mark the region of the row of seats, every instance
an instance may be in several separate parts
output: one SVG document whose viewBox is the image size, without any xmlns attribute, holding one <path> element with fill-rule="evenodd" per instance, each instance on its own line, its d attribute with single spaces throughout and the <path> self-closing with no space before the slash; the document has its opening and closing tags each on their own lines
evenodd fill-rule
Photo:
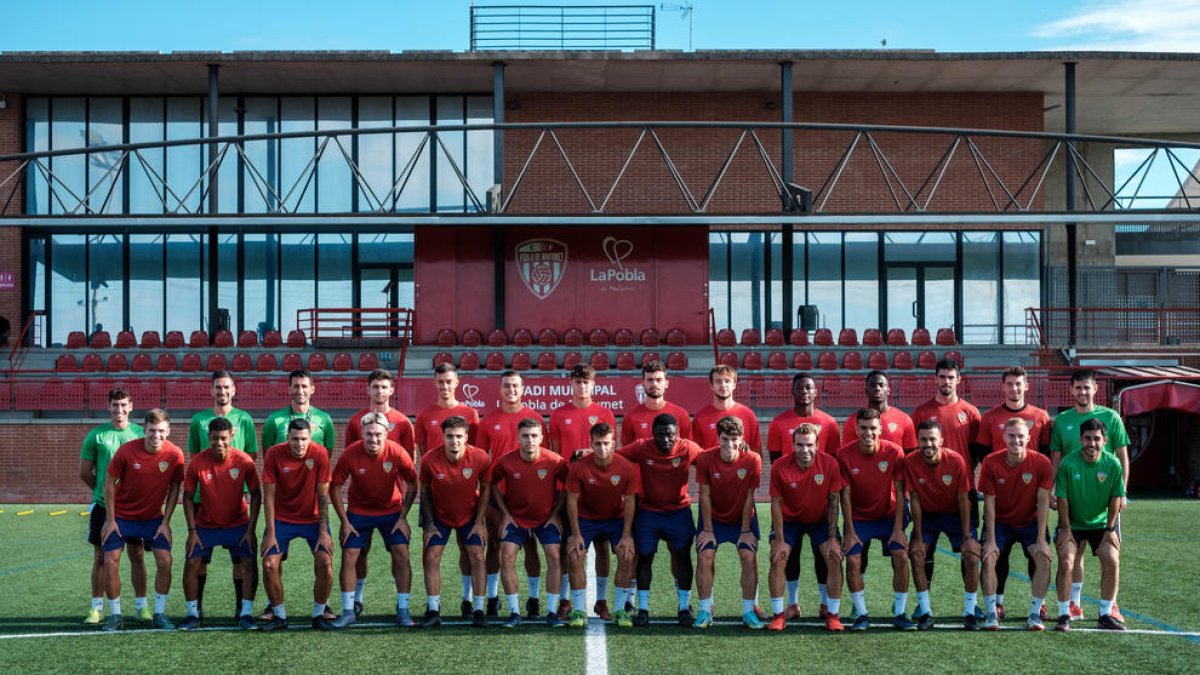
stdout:
<svg viewBox="0 0 1200 675">
<path fill-rule="evenodd" d="M 80 364 L 73 355 L 63 354 L 55 361 L 55 370 L 59 372 L 192 372 L 227 370 L 234 372 L 288 372 L 305 368 L 313 372 L 332 370 L 336 372 L 347 372 L 355 369 L 355 361 L 349 353 L 338 353 L 334 355 L 331 364 L 324 353 L 317 352 L 310 354 L 306 362 L 298 353 L 287 353 L 279 363 L 274 354 L 266 353 L 255 356 L 243 353 L 234 354 L 230 361 L 221 353 L 210 354 L 203 363 L 198 353 L 185 354 L 180 362 L 173 353 L 159 354 L 155 360 L 145 353 L 135 354 L 130 362 L 123 353 L 110 354 L 106 363 L 98 354 L 85 354 Z M 379 360 L 376 354 L 364 351 L 357 360 L 357 371 L 370 371 L 379 368 Z"/>
<path fill-rule="evenodd" d="M 742 331 L 740 345 L 744 347 L 756 347 L 764 344 L 768 346 L 808 346 L 810 342 L 808 331 L 801 329 L 795 329 L 786 337 L 781 329 L 773 328 L 766 331 L 765 339 L 757 329 L 747 329 Z M 835 343 L 831 329 L 821 328 L 813 332 L 811 344 L 817 346 L 833 346 L 856 347 L 860 345 L 857 331 L 852 328 L 842 328 Z M 863 332 L 862 346 L 889 346 L 902 347 L 910 344 L 903 329 L 889 329 L 886 336 L 878 329 L 868 329 Z M 949 328 L 939 328 L 936 333 L 936 339 L 932 338 L 930 332 L 924 328 L 918 328 L 913 331 L 911 342 L 912 346 L 957 346 L 956 334 Z M 716 338 L 719 347 L 732 347 L 739 344 L 734 330 L 726 328 L 718 331 Z"/>
<path fill-rule="evenodd" d="M 65 345 L 67 349 L 90 347 L 96 349 L 118 348 L 127 349 L 138 347 L 143 349 L 228 348 L 236 347 L 246 349 L 260 347 L 258 334 L 254 331 L 242 331 L 235 342 L 233 334 L 228 330 L 218 331 L 210 342 L 208 334 L 199 330 L 193 331 L 186 342 L 182 331 L 168 331 L 164 340 L 155 330 L 144 331 L 139 342 L 133 332 L 125 330 L 118 333 L 115 343 L 107 331 L 96 331 L 90 339 L 81 331 L 70 332 Z M 290 331 L 285 342 L 280 332 L 271 330 L 263 334 L 261 344 L 262 348 L 304 348 L 307 342 L 305 334 L 299 330 Z"/>
<path fill-rule="evenodd" d="M 770 352 L 765 361 L 761 351 L 746 351 L 740 359 L 734 352 L 723 352 L 720 357 L 721 364 L 746 370 L 784 370 L 791 369 L 801 371 L 818 370 L 884 370 L 888 369 L 909 370 L 915 368 L 932 370 L 939 358 L 935 352 L 926 350 L 920 352 L 915 361 L 910 351 L 895 351 L 889 363 L 888 353 L 880 351 L 871 352 L 864 362 L 862 353 L 854 351 L 843 352 L 840 362 L 837 353 L 829 351 L 820 353 L 814 362 L 812 354 L 806 351 L 795 352 L 790 360 L 783 351 Z M 943 357 L 954 360 L 961 366 L 966 366 L 960 351 L 946 351 Z"/>
<path fill-rule="evenodd" d="M 615 363 L 611 361 L 607 352 L 597 351 L 585 360 L 583 354 L 574 351 L 563 354 L 561 363 L 554 352 L 543 352 L 537 355 L 536 360 L 527 352 L 515 352 L 509 361 L 502 352 L 488 353 L 482 363 L 478 354 L 470 351 L 460 354 L 457 363 L 458 369 L 466 371 L 483 369 L 493 371 L 509 369 L 520 371 L 532 370 L 551 371 L 562 369 L 568 370 L 586 362 L 599 371 L 612 369 L 627 371 L 636 370 L 649 361 L 663 359 L 658 352 L 650 351 L 643 352 L 639 360 L 633 352 L 623 351 L 616 355 Z M 672 352 L 667 355 L 666 364 L 670 370 L 680 371 L 688 368 L 687 355 L 681 352 Z M 434 368 L 442 363 L 455 363 L 454 355 L 447 352 L 439 352 L 433 359 Z"/>
<path fill-rule="evenodd" d="M 466 347 L 502 347 L 511 345 L 517 347 L 530 347 L 535 345 L 543 347 L 555 347 L 561 345 L 572 347 L 590 346 L 600 348 L 609 346 L 628 347 L 638 344 L 644 347 L 657 347 L 665 344 L 672 347 L 682 347 L 688 344 L 686 335 L 681 329 L 673 328 L 664 335 L 654 328 L 645 329 L 638 336 L 629 328 L 618 329 L 611 335 L 605 329 L 597 328 L 585 334 L 582 330 L 571 328 L 560 334 L 554 329 L 546 328 L 536 332 L 522 328 L 514 330 L 511 335 L 499 328 L 489 331 L 485 337 L 478 329 L 466 329 L 460 337 L 453 329 L 442 329 L 437 333 L 436 342 L 437 347 L 450 347 L 458 345 Z"/>
</svg>

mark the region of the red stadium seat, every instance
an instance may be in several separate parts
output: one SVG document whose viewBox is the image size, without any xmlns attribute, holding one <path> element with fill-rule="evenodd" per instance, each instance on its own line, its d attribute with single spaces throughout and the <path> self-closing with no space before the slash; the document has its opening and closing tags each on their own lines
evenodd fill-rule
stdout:
<svg viewBox="0 0 1200 675">
<path fill-rule="evenodd" d="M 844 353 L 842 361 L 842 369 L 859 370 L 863 368 L 863 361 L 861 353 L 852 351 Z"/>
<path fill-rule="evenodd" d="M 492 347 L 500 347 L 508 345 L 508 337 L 504 330 L 497 328 L 489 331 L 487 338 L 487 344 Z"/>
<path fill-rule="evenodd" d="M 635 369 L 637 365 L 633 352 L 626 351 L 617 353 L 616 366 L 617 370 L 630 371 Z"/>
<path fill-rule="evenodd" d="M 667 366 L 670 371 L 679 371 L 686 370 L 688 367 L 687 355 L 682 352 L 672 352 L 668 354 L 667 361 Z"/>
<path fill-rule="evenodd" d="M 455 331 L 447 328 L 443 328 L 437 332 L 435 342 L 436 346 L 441 347 L 447 347 L 454 346 L 457 342 L 458 339 Z"/>
<path fill-rule="evenodd" d="M 539 331 L 537 338 L 537 345 L 544 347 L 553 347 L 557 346 L 559 339 L 557 332 L 550 328 L 546 328 Z"/>
<path fill-rule="evenodd" d="M 332 369 L 336 372 L 347 372 L 353 369 L 354 365 L 353 359 L 349 353 L 339 352 L 334 355 L 332 365 Z"/>
<path fill-rule="evenodd" d="M 788 344 L 795 346 L 808 346 L 809 344 L 808 331 L 801 329 L 793 329 L 788 336 Z"/>
<path fill-rule="evenodd" d="M 249 355 L 245 353 L 237 353 L 232 358 L 230 371 L 235 372 L 250 372 L 253 368 L 253 364 Z"/>
<path fill-rule="evenodd" d="M 879 351 L 874 351 L 869 354 L 867 361 L 868 368 L 875 370 L 886 370 L 888 367 L 888 359 L 886 353 Z"/>
<path fill-rule="evenodd" d="M 239 333 L 237 344 L 238 348 L 245 349 L 252 349 L 258 347 L 258 336 L 256 332 L 252 331 L 243 331 Z"/>
<path fill-rule="evenodd" d="M 325 354 L 320 352 L 311 353 L 307 362 L 307 369 L 311 372 L 319 372 L 327 370 L 329 367 L 328 360 Z"/>
<path fill-rule="evenodd" d="M 588 345 L 594 347 L 606 347 L 609 343 L 609 335 L 604 329 L 598 328 L 591 331 L 588 335 Z"/>
<path fill-rule="evenodd" d="M 109 356 L 106 365 L 106 371 L 111 372 L 122 372 L 128 370 L 128 362 L 126 358 L 123 354 L 113 354 Z"/>
<path fill-rule="evenodd" d="M 597 351 L 592 354 L 589 358 L 589 363 L 595 370 L 600 371 L 606 370 L 610 368 L 610 361 L 607 352 Z"/>
<path fill-rule="evenodd" d="M 811 354 L 805 351 L 794 353 L 792 361 L 792 368 L 799 371 L 808 371 L 813 369 L 813 363 Z"/>
<path fill-rule="evenodd" d="M 526 352 L 517 352 L 513 354 L 511 365 L 511 369 L 518 371 L 526 371 L 531 369 L 532 365 L 532 357 Z"/>
<path fill-rule="evenodd" d="M 584 363 L 583 355 L 579 352 L 572 351 L 565 354 L 564 358 L 563 367 L 568 371 L 581 364 Z"/>
<path fill-rule="evenodd" d="M 178 364 L 175 355 L 170 353 L 165 353 L 159 355 L 155 363 L 155 371 L 160 372 L 172 372 L 178 370 Z"/>
<path fill-rule="evenodd" d="M 306 347 L 307 340 L 303 331 L 296 329 L 289 331 L 286 341 L 286 347 L 294 349 Z"/>
<path fill-rule="evenodd" d="M 206 372 L 214 372 L 228 369 L 228 365 L 226 357 L 223 354 L 215 353 L 209 355 L 206 361 L 205 368 Z M 185 358 L 185 364 L 187 359 Z"/>
<path fill-rule="evenodd" d="M 123 330 L 118 333 L 114 346 L 119 349 L 126 349 L 136 347 L 138 343 L 135 334 L 131 331 Z"/>
<path fill-rule="evenodd" d="M 929 331 L 924 328 L 917 328 L 913 330 L 911 341 L 913 346 L 932 346 L 932 340 Z"/>
<path fill-rule="evenodd" d="M 486 356 L 485 366 L 488 371 L 503 371 L 506 367 L 506 361 L 504 355 L 499 352 L 491 352 Z"/>
<path fill-rule="evenodd" d="M 274 354 L 265 353 L 267 354 L 260 354 L 255 361 L 255 370 L 258 372 L 271 372 L 276 370 L 278 366 L 277 360 Z"/>
<path fill-rule="evenodd" d="M 460 356 L 458 368 L 462 370 L 478 370 L 480 367 L 480 360 L 478 354 L 475 352 L 465 352 Z"/>
<path fill-rule="evenodd" d="M 289 353 L 284 355 L 281 366 L 281 370 L 289 373 L 304 368 L 302 357 L 296 353 Z"/>
<path fill-rule="evenodd" d="M 642 354 L 640 361 L 640 365 L 643 367 L 652 361 L 662 361 L 660 354 L 657 352 L 651 351 L 647 351 Z"/>
<path fill-rule="evenodd" d="M 581 330 L 575 328 L 571 328 L 564 332 L 563 339 L 564 345 L 571 347 L 579 347 L 583 345 L 585 340 L 585 337 Z"/>
<path fill-rule="evenodd" d="M 232 333 L 227 330 L 220 330 L 213 336 L 212 346 L 216 348 L 229 348 L 234 346 L 234 339 Z"/>
<path fill-rule="evenodd" d="M 769 369 L 776 370 L 786 370 L 788 367 L 788 361 L 786 355 L 780 351 L 770 352 L 768 357 L 767 366 Z"/>
<path fill-rule="evenodd" d="M 634 345 L 636 340 L 633 331 L 627 328 L 619 328 L 614 335 L 614 342 L 617 347 L 629 347 Z"/>
<path fill-rule="evenodd" d="M 97 372 L 103 370 L 103 362 L 99 355 L 95 354 L 86 354 L 82 360 L 81 370 L 84 372 Z"/>
<path fill-rule="evenodd" d="M 759 346 L 761 343 L 761 334 L 757 329 L 749 328 L 742 331 L 741 338 L 741 345 L 749 347 Z"/>
<path fill-rule="evenodd" d="M 687 345 L 687 340 L 685 332 L 683 330 L 676 328 L 671 328 L 666 334 L 665 340 L 668 346 L 675 347 L 683 347 Z"/>
<path fill-rule="evenodd" d="M 199 354 L 189 353 L 183 357 L 179 370 L 183 372 L 198 372 L 202 370 L 202 365 Z"/>
<path fill-rule="evenodd" d="M 742 368 L 749 370 L 759 370 L 763 369 L 763 360 L 762 353 L 758 351 L 749 351 L 744 354 L 742 362 Z"/>
<path fill-rule="evenodd" d="M 766 333 L 764 337 L 764 343 L 768 346 L 780 347 L 785 344 L 785 336 L 782 330 L 777 328 L 771 328 Z"/>
<path fill-rule="evenodd" d="M 188 346 L 193 349 L 199 349 L 206 348 L 210 346 L 208 335 L 204 331 L 196 330 L 191 333 L 188 343 Z"/>
<path fill-rule="evenodd" d="M 899 351 L 894 354 L 892 361 L 893 368 L 900 369 L 909 370 L 914 368 L 914 361 L 911 352 L 905 351 Z"/>
<path fill-rule="evenodd" d="M 552 352 L 542 352 L 537 356 L 536 366 L 537 370 L 544 371 L 554 371 L 557 367 L 557 360 L 555 354 Z"/>
<path fill-rule="evenodd" d="M 140 347 L 143 349 L 155 349 L 160 347 L 162 343 L 161 338 L 158 331 L 149 330 L 151 331 L 144 331 L 141 338 Z"/>
<path fill-rule="evenodd" d="M 533 334 L 529 329 L 519 328 L 512 333 L 512 342 L 513 346 L 524 348 L 531 346 L 534 341 Z"/>
<path fill-rule="evenodd" d="M 479 330 L 472 328 L 464 330 L 461 339 L 461 345 L 469 347 L 480 347 L 483 343 L 483 337 Z"/>
<path fill-rule="evenodd" d="M 890 346 L 907 346 L 908 343 L 903 329 L 893 328 L 888 331 L 887 336 L 887 344 Z"/>
<path fill-rule="evenodd" d="M 639 343 L 645 347 L 659 347 L 662 343 L 662 335 L 655 328 L 648 328 L 643 330 L 639 337 Z"/>
<path fill-rule="evenodd" d="M 839 332 L 838 341 L 838 345 L 852 347 L 858 346 L 858 338 L 857 331 L 852 328 L 844 328 Z"/>
<path fill-rule="evenodd" d="M 357 363 L 357 370 L 364 372 L 367 372 L 375 370 L 379 368 L 379 360 L 378 355 L 373 352 L 364 352 L 360 354 Z"/>
<path fill-rule="evenodd" d="M 961 352 L 957 351 L 947 351 L 944 355 L 944 359 L 951 360 L 957 362 L 960 368 L 965 368 L 965 364 L 963 356 Z"/>
<path fill-rule="evenodd" d="M 736 345 L 736 335 L 732 329 L 726 328 L 718 331 L 716 337 L 717 345 L 721 347 L 731 347 Z"/>
<path fill-rule="evenodd" d="M 262 339 L 262 347 L 267 348 L 281 348 L 283 345 L 283 338 L 279 331 L 272 330 L 264 332 Z"/>
<path fill-rule="evenodd" d="M 736 354 L 732 352 L 724 352 L 720 354 L 719 361 L 719 365 L 727 366 L 735 369 L 739 367 L 738 358 Z"/>
<path fill-rule="evenodd" d="M 813 344 L 817 346 L 832 346 L 834 345 L 832 333 L 831 329 L 825 328 L 821 328 L 814 331 Z"/>
<path fill-rule="evenodd" d="M 936 344 L 940 346 L 953 346 L 958 344 L 953 329 L 949 328 L 938 328 L 936 335 Z"/>
<path fill-rule="evenodd" d="M 817 364 L 820 369 L 825 370 L 834 370 L 838 369 L 838 364 L 837 355 L 833 352 L 827 351 L 821 353 L 818 358 Z"/>
<path fill-rule="evenodd" d="M 75 357 L 71 355 L 63 354 L 58 357 L 55 362 L 54 370 L 58 372 L 75 372 L 78 370 L 78 366 Z"/>
<path fill-rule="evenodd" d="M 173 330 L 167 332 L 163 341 L 163 347 L 170 349 L 177 349 L 185 347 L 186 343 L 182 331 Z"/>
<path fill-rule="evenodd" d="M 90 347 L 94 349 L 111 348 L 112 346 L 112 342 L 110 334 L 106 331 L 97 331 L 91 336 Z"/>
<path fill-rule="evenodd" d="M 870 329 L 866 329 L 863 334 L 863 345 L 876 347 L 884 345 L 881 331 L 878 329 L 872 328 Z"/>
<path fill-rule="evenodd" d="M 149 354 L 135 354 L 131 363 L 131 370 L 134 372 L 147 372 L 153 370 L 153 364 Z"/>
<path fill-rule="evenodd" d="M 917 368 L 924 370 L 932 370 L 936 364 L 937 360 L 937 357 L 935 353 L 931 351 L 921 351 L 918 356 L 917 363 Z"/>
</svg>

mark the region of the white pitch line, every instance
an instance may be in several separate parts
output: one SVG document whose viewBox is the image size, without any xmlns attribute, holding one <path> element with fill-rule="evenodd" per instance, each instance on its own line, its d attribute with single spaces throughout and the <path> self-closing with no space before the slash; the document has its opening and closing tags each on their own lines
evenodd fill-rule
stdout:
<svg viewBox="0 0 1200 675">
<path fill-rule="evenodd" d="M 587 675 L 608 675 L 608 665 L 606 631 L 605 622 L 597 618 L 592 620 L 590 608 L 594 606 L 596 599 L 596 578 L 594 573 L 596 557 L 595 553 L 596 545 L 589 547 L 585 567 L 587 576 L 586 597 L 586 604 L 584 608 L 579 608 L 589 615 L 588 623 L 585 632 L 585 671 Z"/>
</svg>

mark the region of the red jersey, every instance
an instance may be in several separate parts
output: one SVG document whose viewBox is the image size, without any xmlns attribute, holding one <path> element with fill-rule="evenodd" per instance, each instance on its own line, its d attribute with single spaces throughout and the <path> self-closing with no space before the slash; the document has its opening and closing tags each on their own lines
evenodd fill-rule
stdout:
<svg viewBox="0 0 1200 675">
<path fill-rule="evenodd" d="M 414 443 L 414 428 L 407 415 L 397 409 L 389 409 L 385 416 L 393 426 L 392 430 L 388 433 L 387 439 L 400 445 L 409 455 L 410 461 L 413 455 Z M 346 436 L 345 447 L 362 440 L 362 426 L 361 421 L 364 415 L 372 411 L 368 408 L 360 411 L 350 418 L 346 428 Z"/>
<path fill-rule="evenodd" d="M 713 448 L 702 453 L 696 462 L 696 479 L 699 484 L 710 486 L 711 517 L 715 522 L 740 524 L 747 494 L 754 491 L 759 485 L 761 474 L 762 460 L 758 450 L 740 451 L 732 463 L 727 463 L 723 460 L 719 449 Z"/>
<path fill-rule="evenodd" d="M 895 516 L 896 497 L 893 481 L 904 479 L 903 470 L 904 450 L 894 442 L 880 440 L 874 453 L 867 455 L 861 452 L 856 439 L 842 446 L 837 455 L 841 470 L 843 483 L 851 488 L 852 518 L 856 520 L 879 520 Z"/>
<path fill-rule="evenodd" d="M 349 480 L 348 501 L 348 510 L 364 516 L 380 516 L 394 514 L 402 510 L 405 482 L 417 480 L 415 467 L 407 451 L 397 443 L 389 440 L 375 457 L 371 457 L 361 440 L 348 445 L 337 461 L 332 474 L 332 483 L 339 488 Z"/>
<path fill-rule="evenodd" d="M 689 507 L 691 503 L 688 493 L 689 468 L 699 457 L 701 450 L 696 444 L 688 440 L 678 440 L 669 454 L 662 454 L 652 439 L 644 439 L 622 447 L 617 452 L 639 466 L 643 498 L 639 506 L 649 511 L 666 512 Z"/>
<path fill-rule="evenodd" d="M 109 505 L 117 517 L 127 520 L 149 520 L 163 516 L 163 505 L 170 485 L 181 483 L 184 477 L 184 459 L 182 450 L 168 440 L 155 453 L 147 451 L 144 437 L 123 443 L 108 464 L 107 474 L 116 480 L 114 503 Z"/>
<path fill-rule="evenodd" d="M 718 410 L 710 404 L 696 413 L 691 426 L 691 437 L 700 447 L 707 449 L 716 447 L 719 442 L 716 427 L 718 421 L 727 416 L 734 416 L 742 421 L 744 429 L 743 441 L 756 453 L 760 453 L 762 448 L 758 420 L 754 412 L 749 407 L 736 402 L 733 407 L 728 410 Z"/>
<path fill-rule="evenodd" d="M 1015 417 L 1026 420 L 1029 424 L 1029 443 L 1027 447 L 1031 450 L 1049 447 L 1052 424 L 1048 412 L 1035 406 L 1027 404 L 1018 411 L 1014 411 L 1002 404 L 988 410 L 983 415 L 974 442 L 986 446 L 992 451 L 1006 451 L 1005 428 L 1007 420 Z"/>
<path fill-rule="evenodd" d="M 475 444 L 479 419 L 478 413 L 474 408 L 461 404 L 451 408 L 444 408 L 435 404 L 426 408 L 418 414 L 414 428 L 414 443 L 421 446 L 423 454 L 444 447 L 444 435 L 441 425 L 448 418 L 452 416 L 459 416 L 465 418 L 469 424 L 468 439 L 468 444 Z"/>
<path fill-rule="evenodd" d="M 971 476 L 965 459 L 957 453 L 949 451 L 943 448 L 939 462 L 931 466 L 920 452 L 909 453 L 904 462 L 904 476 L 906 492 L 916 493 L 923 513 L 949 514 L 958 513 L 957 494 L 967 494 L 970 488 Z"/>
<path fill-rule="evenodd" d="M 475 517 L 480 497 L 480 486 L 490 482 L 490 463 L 486 452 L 474 446 L 467 446 L 464 456 L 452 464 L 443 451 L 425 454 L 422 458 L 419 475 L 421 485 L 429 485 L 433 504 L 425 506 L 432 508 L 434 517 L 444 525 L 457 528 L 467 524 Z"/>
<path fill-rule="evenodd" d="M 210 528 L 229 528 L 247 523 L 249 519 L 248 507 L 244 497 L 244 490 L 260 490 L 260 482 L 254 459 L 242 451 L 233 447 L 224 462 L 217 462 L 209 448 L 194 455 L 185 472 L 184 489 L 188 492 L 198 492 L 200 501 L 196 504 L 195 521 L 196 526 Z"/>
<path fill-rule="evenodd" d="M 1037 489 L 1053 490 L 1054 478 L 1050 459 L 1041 453 L 1026 451 L 1024 461 L 1015 467 L 1008 465 L 1006 451 L 989 454 L 982 462 L 980 477 L 980 490 L 986 495 L 995 496 L 995 520 L 1016 527 L 1023 527 L 1037 522 Z"/>
<path fill-rule="evenodd" d="M 519 451 L 507 454 L 493 465 L 491 479 L 498 488 L 503 483 L 502 489 L 505 503 L 514 522 L 522 528 L 534 528 L 543 524 L 553 515 L 557 500 L 567 476 L 568 464 L 563 458 L 544 447 L 535 461 L 529 463 L 523 459 Z"/>
<path fill-rule="evenodd" d="M 964 458 L 970 464 L 970 446 L 977 436 L 981 418 L 979 411 L 975 406 L 961 399 L 952 404 L 940 405 L 934 398 L 914 409 L 912 416 L 914 426 L 925 420 L 935 420 L 940 426 L 944 449 L 952 450 Z"/>
<path fill-rule="evenodd" d="M 640 491 L 640 473 L 637 466 L 624 457 L 614 454 L 609 465 L 603 468 L 598 466 L 594 455 L 589 454 L 569 466 L 565 490 L 579 495 L 577 502 L 579 517 L 591 520 L 606 520 L 624 517 L 624 498 Z"/>
<path fill-rule="evenodd" d="M 638 440 L 653 438 L 652 424 L 655 417 L 660 414 L 670 414 L 675 417 L 678 423 L 678 439 L 685 440 L 691 438 L 691 423 L 689 414 L 680 406 L 667 402 L 663 410 L 651 410 L 640 404 L 623 416 L 620 439 L 621 445 L 628 445 Z"/>
<path fill-rule="evenodd" d="M 318 522 L 318 511 L 317 488 L 319 484 L 331 482 L 330 456 L 324 446 L 311 442 L 304 458 L 295 458 L 286 442 L 269 447 L 266 453 L 262 480 L 263 484 L 275 484 L 274 516 L 276 520 L 294 524 L 309 524 Z"/>
<path fill-rule="evenodd" d="M 768 429 L 767 450 L 772 455 L 788 456 L 794 452 L 793 433 L 801 424 L 808 423 L 818 427 L 817 439 L 818 451 L 834 455 L 841 446 L 841 434 L 835 419 L 823 411 L 814 408 L 813 415 L 803 416 L 796 414 L 794 410 L 789 410 L 779 414 L 772 421 Z"/>
<path fill-rule="evenodd" d="M 917 447 L 916 433 L 912 418 L 897 407 L 891 406 L 887 411 L 881 414 L 881 431 L 880 438 L 896 444 L 907 451 Z M 857 419 L 852 413 L 844 425 L 842 437 L 843 445 L 858 440 Z"/>
<path fill-rule="evenodd" d="M 833 454 L 817 453 L 810 468 L 802 470 L 794 459 L 794 455 L 786 461 L 775 462 L 771 467 L 770 496 L 781 500 L 781 507 L 784 521 L 811 524 L 828 522 L 828 495 L 840 492 L 844 486 L 838 460 Z"/>
<path fill-rule="evenodd" d="M 607 408 L 594 402 L 585 408 L 578 408 L 571 401 L 551 412 L 549 426 L 549 442 L 552 447 L 557 447 L 560 454 L 565 457 L 569 457 L 577 450 L 590 448 L 591 444 L 590 433 L 591 427 L 600 422 L 606 423 L 616 431 L 617 427 L 614 414 Z"/>
<path fill-rule="evenodd" d="M 540 414 L 523 405 L 518 411 L 510 413 L 497 409 L 483 417 L 480 421 L 475 445 L 488 452 L 493 464 L 506 455 L 517 450 L 519 446 L 518 425 L 524 419 L 532 419 L 538 421 L 542 427 L 543 438 L 548 438 L 548 432 Z"/>
</svg>

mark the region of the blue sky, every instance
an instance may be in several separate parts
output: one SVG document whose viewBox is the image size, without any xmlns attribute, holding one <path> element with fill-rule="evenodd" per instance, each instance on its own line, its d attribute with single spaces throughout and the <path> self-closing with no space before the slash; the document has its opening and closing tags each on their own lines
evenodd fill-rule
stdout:
<svg viewBox="0 0 1200 675">
<path fill-rule="evenodd" d="M 887 49 L 933 49 L 939 51 L 1010 51 L 1076 49 L 1106 49 L 1148 51 L 1198 51 L 1200 44 L 1200 0 L 1007 0 L 999 3 L 974 0 L 692 0 L 695 49 L 877 49 L 885 39 Z M 292 50 L 467 50 L 469 0 L 207 0 L 198 3 L 179 0 L 9 0 L 0 23 L 0 51 L 53 50 L 85 51 Z M 687 50 L 689 22 L 679 11 L 659 11 L 658 48 Z M 569 1 L 506 0 L 498 4 L 573 4 Z M 678 7 L 689 0 L 661 3 L 609 0 L 607 4 L 652 4 Z"/>
</svg>

